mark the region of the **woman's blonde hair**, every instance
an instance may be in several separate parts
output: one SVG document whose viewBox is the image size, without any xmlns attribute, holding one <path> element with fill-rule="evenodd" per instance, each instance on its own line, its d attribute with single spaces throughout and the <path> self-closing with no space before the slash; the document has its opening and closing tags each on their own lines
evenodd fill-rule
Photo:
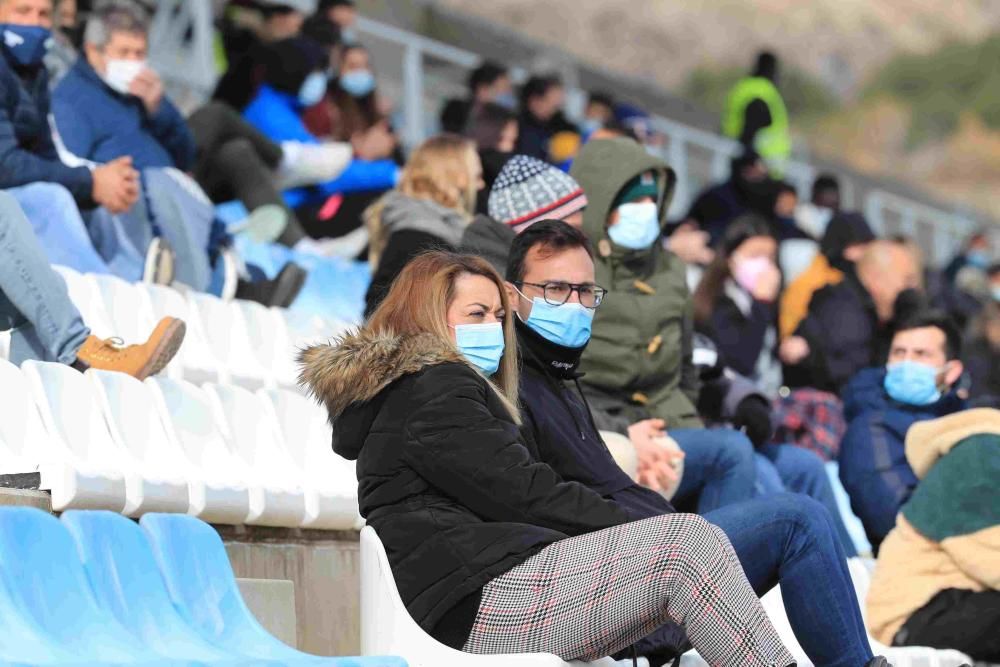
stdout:
<svg viewBox="0 0 1000 667">
<path fill-rule="evenodd" d="M 473 142 L 469 139 L 453 134 L 442 134 L 426 140 L 411 154 L 403 169 L 398 187 L 399 192 L 411 197 L 431 200 L 442 206 L 453 209 L 469 217 L 474 213 L 478 182 L 474 169 L 478 156 Z"/>
<path fill-rule="evenodd" d="M 503 323 L 504 351 L 498 370 L 490 379 L 489 385 L 493 388 L 516 422 L 520 423 L 518 404 L 518 368 L 517 345 L 513 321 L 513 313 L 504 281 L 488 262 L 476 256 L 442 251 L 432 251 L 418 256 L 409 262 L 395 280 L 388 294 L 364 325 L 371 331 L 386 332 L 394 335 L 424 333 L 432 333 L 449 347 L 456 347 L 448 331 L 447 311 L 455 296 L 457 279 L 462 275 L 477 275 L 489 279 L 497 288 L 505 315 Z"/>
</svg>

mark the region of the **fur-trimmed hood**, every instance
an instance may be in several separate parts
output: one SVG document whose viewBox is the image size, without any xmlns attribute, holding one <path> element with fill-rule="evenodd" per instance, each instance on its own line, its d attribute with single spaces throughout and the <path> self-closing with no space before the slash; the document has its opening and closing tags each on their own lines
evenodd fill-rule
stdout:
<svg viewBox="0 0 1000 667">
<path fill-rule="evenodd" d="M 302 350 L 299 356 L 300 372 L 299 383 L 308 389 L 311 395 L 324 403 L 336 432 L 347 430 L 341 422 L 347 411 L 360 411 L 386 387 L 405 375 L 419 372 L 428 367 L 446 363 L 468 363 L 457 349 L 429 333 L 401 335 L 362 328 L 323 345 L 317 345 Z M 356 458 L 364 438 L 356 438 L 356 443 L 346 442 L 344 438 L 336 438 L 338 453 L 350 459 Z M 352 423 L 352 431 L 362 425 Z M 362 415 L 355 415 L 362 422 L 366 421 Z"/>
</svg>

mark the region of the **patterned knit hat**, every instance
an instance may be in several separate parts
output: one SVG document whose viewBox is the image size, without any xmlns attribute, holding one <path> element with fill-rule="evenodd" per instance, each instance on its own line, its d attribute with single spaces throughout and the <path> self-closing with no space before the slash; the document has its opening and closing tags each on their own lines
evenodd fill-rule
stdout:
<svg viewBox="0 0 1000 667">
<path fill-rule="evenodd" d="M 493 219 L 511 226 L 519 233 L 532 224 L 544 219 L 562 219 L 583 209 L 587 204 L 587 198 L 579 184 L 569 175 L 542 161 L 523 155 L 515 155 L 505 164 L 493 185 L 488 198 L 488 213 Z"/>
</svg>

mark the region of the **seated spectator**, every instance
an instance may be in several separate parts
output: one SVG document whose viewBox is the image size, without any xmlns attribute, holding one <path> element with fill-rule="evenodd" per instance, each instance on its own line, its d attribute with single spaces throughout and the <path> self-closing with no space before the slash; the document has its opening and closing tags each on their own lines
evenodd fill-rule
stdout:
<svg viewBox="0 0 1000 667">
<path fill-rule="evenodd" d="M 358 42 L 355 26 L 357 18 L 357 9 L 354 0 L 319 0 L 316 12 L 336 26 L 340 32 L 342 40 L 349 45 Z"/>
<path fill-rule="evenodd" d="M 1000 331 L 1000 299 L 996 299 L 985 305 L 974 323 L 972 340 L 964 346 L 963 361 L 971 380 L 969 395 L 970 402 L 975 405 L 994 407 L 1000 407 Z"/>
<path fill-rule="evenodd" d="M 124 372 L 141 380 L 162 370 L 174 356 L 182 343 L 186 329 L 184 321 L 169 317 L 161 320 L 144 344 L 123 346 L 118 339 L 99 339 L 90 333 L 77 309 L 70 300 L 63 280 L 51 267 L 28 222 L 14 198 L 7 193 L 0 192 L 0 330 L 11 330 L 10 360 L 16 364 L 28 359 L 56 362 L 72 366 L 82 371 L 91 368 Z"/>
<path fill-rule="evenodd" d="M 772 215 L 774 207 L 775 185 L 768 175 L 767 165 L 759 155 L 751 151 L 747 151 L 731 161 L 731 177 L 726 182 L 711 187 L 697 196 L 685 219 L 710 235 L 710 245 L 715 246 L 721 237 L 727 225 L 738 216 L 751 212 L 767 217 Z"/>
<path fill-rule="evenodd" d="M 522 155 L 515 155 L 504 167 L 489 193 L 489 216 L 477 216 L 464 232 L 461 244 L 462 250 L 482 257 L 499 270 L 505 270 L 510 245 L 515 236 L 540 220 L 547 219 L 562 220 L 576 227 L 582 225 L 582 212 L 587 203 L 587 199 L 581 187 L 571 176 L 544 162 Z"/>
<path fill-rule="evenodd" d="M 906 437 L 906 455 L 919 482 L 910 499 L 902 507 L 880 553 L 867 598 L 868 623 L 874 637 L 887 645 L 918 646 L 960 650 L 979 664 L 1000 662 L 1000 543 L 1000 497 L 997 490 L 997 478 L 1000 473 L 1000 411 L 979 408 L 914 425 Z"/>
<path fill-rule="evenodd" d="M 565 91 L 560 79 L 555 74 L 531 77 L 522 88 L 520 99 L 519 133 L 516 152 L 542 160 L 549 160 L 549 143 L 556 129 L 554 120 L 564 104 Z"/>
<path fill-rule="evenodd" d="M 471 218 L 477 191 L 482 187 L 482 169 L 472 142 L 456 135 L 440 135 L 427 140 L 414 151 L 405 165 L 399 186 L 385 195 L 365 212 L 365 221 L 369 231 L 369 262 L 374 274 L 366 296 L 366 317 L 373 312 L 405 265 L 416 256 L 430 249 L 458 249 Z"/>
<path fill-rule="evenodd" d="M 585 140 L 590 138 L 597 130 L 605 128 L 615 120 L 615 102 L 611 95 L 601 92 L 591 92 L 589 95 L 580 129 Z"/>
<path fill-rule="evenodd" d="M 440 121 L 442 131 L 457 134 L 461 134 L 465 132 L 474 108 L 486 104 L 494 104 L 514 113 L 517 104 L 508 70 L 503 65 L 490 61 L 486 61 L 471 72 L 467 80 L 468 96 L 464 99 L 450 99 L 441 110 Z"/>
<path fill-rule="evenodd" d="M 676 511 L 662 496 L 634 483 L 610 460 L 579 387 L 577 367 L 589 339 L 593 314 L 601 309 L 605 290 L 596 284 L 592 251 L 585 235 L 567 225 L 544 220 L 521 234 L 513 244 L 507 271 L 508 284 L 514 287 L 515 330 L 522 361 L 520 392 L 525 443 L 533 443 L 532 457 L 551 466 L 565 481 L 577 482 L 642 516 L 653 517 Z M 850 593 L 851 585 L 844 554 L 822 507 L 810 499 L 786 494 L 737 504 L 707 513 L 706 519 L 727 533 L 756 593 L 761 595 L 776 582 L 782 583 L 783 598 L 789 618 L 810 619 L 809 608 L 839 609 L 834 622 L 845 626 L 834 635 L 855 638 L 843 644 L 830 640 L 830 627 L 826 618 L 795 628 L 808 654 L 818 664 L 831 664 L 835 656 L 845 664 L 864 664 L 870 657 L 867 643 L 857 640 L 863 636 L 863 621 Z M 684 631 L 671 623 L 634 645 L 637 653 L 658 665 L 683 645 Z"/>
<path fill-rule="evenodd" d="M 84 272 L 111 273 L 128 280 L 146 279 L 169 282 L 171 272 L 168 255 L 158 241 L 140 249 L 126 233 L 129 229 L 149 226 L 150 222 L 133 211 L 126 222 L 118 216 L 131 210 L 139 196 L 139 175 L 126 157 L 90 168 L 81 164 L 69 166 L 59 159 L 48 120 L 50 101 L 47 74 L 43 64 L 52 20 L 51 0 L 24 2 L 5 0 L 0 4 L 0 22 L 7 37 L 0 48 L 0 187 L 9 190 L 24 210 L 50 260 Z M 85 222 L 80 209 L 88 209 Z"/>
<path fill-rule="evenodd" d="M 503 279 L 481 258 L 431 252 L 409 263 L 366 325 L 337 344 L 314 347 L 303 352 L 304 381 L 329 410 L 337 453 L 358 463 L 360 510 L 383 542 L 403 602 L 416 622 L 439 641 L 472 654 L 550 652 L 564 659 L 593 660 L 622 650 L 669 621 L 683 623 L 695 648 L 712 664 L 793 664 L 752 592 L 726 536 L 699 517 L 673 513 L 633 522 L 634 511 L 578 483 L 565 481 L 548 466 L 532 458 L 530 441 L 519 431 L 517 342 L 514 336 L 514 314 Z M 595 593 L 594 581 L 609 582 Z"/>
<path fill-rule="evenodd" d="M 848 428 L 840 446 L 840 477 L 850 497 L 854 513 L 861 519 L 870 542 L 876 549 L 891 528 L 901 505 L 907 501 L 917 484 L 917 478 L 907 461 L 904 446 L 907 431 L 917 422 L 936 418 L 963 409 L 964 403 L 957 395 L 955 386 L 962 374 L 960 334 L 945 314 L 924 311 L 912 316 L 900 324 L 892 339 L 886 366 L 864 370 L 853 378 L 843 392 Z"/>
<path fill-rule="evenodd" d="M 495 103 L 483 103 L 474 108 L 462 133 L 474 141 L 483 167 L 483 176 L 485 187 L 477 194 L 476 213 L 487 214 L 489 192 L 504 166 L 513 157 L 518 135 L 518 126 L 516 113 Z"/>
<path fill-rule="evenodd" d="M 807 314 L 810 301 L 815 293 L 824 287 L 840 283 L 843 279 L 845 271 L 850 272 L 875 237 L 867 221 L 860 213 L 846 212 L 835 214 L 822 237 L 819 254 L 815 257 L 809 267 L 785 288 L 781 296 L 779 314 L 779 334 L 783 341 L 793 334 Z"/>
<path fill-rule="evenodd" d="M 779 242 L 795 239 L 808 239 L 812 241 L 812 237 L 799 227 L 795 216 L 798 204 L 798 194 L 796 189 L 792 184 L 782 181 L 775 183 L 774 202 L 771 217 L 774 234 Z"/>
<path fill-rule="evenodd" d="M 992 248 L 989 234 L 985 231 L 978 231 L 971 235 L 964 244 L 963 248 L 949 263 L 944 272 L 946 281 L 953 286 L 957 284 L 961 273 L 967 269 L 974 272 L 985 272 L 993 262 Z"/>
<path fill-rule="evenodd" d="M 840 211 L 841 205 L 840 185 L 836 177 L 831 174 L 820 174 L 814 181 L 812 187 L 810 201 L 799 204 L 796 210 L 795 217 L 799 227 L 814 239 L 822 239 L 829 224 L 836 213 Z"/>
<path fill-rule="evenodd" d="M 842 282 L 825 287 L 814 294 L 809 305 L 808 313 L 793 335 L 782 343 L 780 354 L 785 366 L 785 382 L 792 387 L 810 387 L 837 394 L 856 372 L 880 362 L 889 343 L 888 325 L 893 316 L 897 298 L 904 290 L 918 288 L 921 283 L 918 260 L 906 245 L 893 241 L 873 241 L 858 261 L 855 271 L 847 271 Z"/>
</svg>

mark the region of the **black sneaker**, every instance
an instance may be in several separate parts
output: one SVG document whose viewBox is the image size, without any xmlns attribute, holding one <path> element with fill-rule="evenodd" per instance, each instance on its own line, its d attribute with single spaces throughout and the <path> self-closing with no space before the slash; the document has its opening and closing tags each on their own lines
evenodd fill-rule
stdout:
<svg viewBox="0 0 1000 667">
<path fill-rule="evenodd" d="M 286 264 L 274 279 L 252 282 L 240 280 L 237 287 L 235 297 L 239 299 L 251 300 L 266 306 L 273 306 L 287 308 L 292 303 L 303 287 L 307 274 L 306 270 L 291 262 Z"/>
<path fill-rule="evenodd" d="M 891 663 L 883 656 L 876 656 L 866 663 L 865 667 L 892 667 Z"/>
</svg>

